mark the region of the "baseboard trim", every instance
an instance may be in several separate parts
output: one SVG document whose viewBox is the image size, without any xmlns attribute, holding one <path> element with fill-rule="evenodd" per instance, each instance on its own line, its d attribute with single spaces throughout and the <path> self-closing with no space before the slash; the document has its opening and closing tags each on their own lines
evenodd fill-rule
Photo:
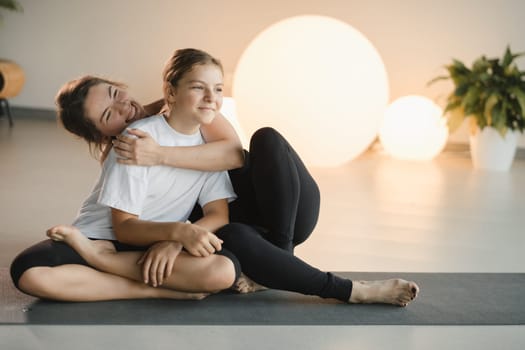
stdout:
<svg viewBox="0 0 525 350">
<path fill-rule="evenodd" d="M 17 119 L 43 119 L 56 120 L 56 110 L 52 109 L 48 109 L 42 108 L 43 109 L 36 108 L 32 108 L 15 106 L 11 106 L 11 110 L 15 124 Z"/>
</svg>

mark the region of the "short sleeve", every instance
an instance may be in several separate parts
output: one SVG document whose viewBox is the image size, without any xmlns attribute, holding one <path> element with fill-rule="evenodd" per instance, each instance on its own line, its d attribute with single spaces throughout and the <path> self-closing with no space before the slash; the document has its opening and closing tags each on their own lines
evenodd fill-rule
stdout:
<svg viewBox="0 0 525 350">
<path fill-rule="evenodd" d="M 147 173 L 148 175 L 148 167 L 128 165 L 120 164 L 116 162 L 116 155 L 113 149 L 111 150 L 104 164 L 104 177 L 100 194 L 98 199 L 98 203 L 136 215 L 140 215 L 142 211 L 147 194 L 148 188 Z"/>
<path fill-rule="evenodd" d="M 237 198 L 235 193 L 230 179 L 227 172 L 223 171 L 224 172 L 212 172 L 208 173 L 203 187 L 200 192 L 198 201 L 200 206 L 202 207 L 208 203 L 216 200 L 223 199 L 227 199 L 229 203 Z"/>
</svg>

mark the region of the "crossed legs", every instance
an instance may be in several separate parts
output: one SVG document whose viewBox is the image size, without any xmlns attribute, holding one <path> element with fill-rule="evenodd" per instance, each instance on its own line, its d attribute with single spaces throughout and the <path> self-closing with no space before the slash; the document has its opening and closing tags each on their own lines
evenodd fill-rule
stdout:
<svg viewBox="0 0 525 350">
<path fill-rule="evenodd" d="M 204 258 L 194 257 L 184 252 L 180 253 L 171 275 L 166 279 L 161 287 L 155 288 L 143 282 L 141 265 L 136 264 L 144 252 L 117 252 L 110 241 L 92 241 L 85 237 L 75 228 L 71 226 L 62 226 L 60 231 L 53 236 L 54 240 L 63 241 L 72 247 L 89 264 L 95 268 L 84 265 L 79 262 L 68 263 L 57 266 L 35 266 L 24 271 L 18 280 L 18 286 L 22 291 L 35 296 L 44 298 L 68 301 L 91 301 L 121 299 L 158 298 L 191 299 L 200 299 L 211 293 L 230 287 L 235 279 L 235 270 L 233 262 L 225 256 L 215 255 Z"/>
</svg>

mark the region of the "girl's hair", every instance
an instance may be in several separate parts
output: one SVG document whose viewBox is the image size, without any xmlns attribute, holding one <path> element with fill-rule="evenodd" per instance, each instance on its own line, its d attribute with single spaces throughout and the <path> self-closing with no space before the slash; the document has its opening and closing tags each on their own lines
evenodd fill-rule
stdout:
<svg viewBox="0 0 525 350">
<path fill-rule="evenodd" d="M 62 86 L 55 99 L 57 107 L 57 117 L 65 129 L 85 140 L 88 144 L 92 155 L 98 159 L 103 158 L 108 148 L 107 146 L 111 145 L 111 137 L 103 135 L 86 116 L 84 105 L 89 89 L 92 87 L 102 83 L 106 83 L 120 87 L 125 87 L 125 85 L 102 78 L 88 75 L 71 81 Z"/>
<path fill-rule="evenodd" d="M 219 68 L 222 74 L 224 75 L 222 63 L 216 58 L 201 50 L 190 48 L 176 50 L 172 57 L 168 61 L 165 66 L 163 74 L 163 91 L 165 100 L 169 108 L 170 102 L 170 92 L 172 88 L 176 88 L 179 82 L 183 77 L 187 73 L 196 65 L 214 64 Z"/>
</svg>

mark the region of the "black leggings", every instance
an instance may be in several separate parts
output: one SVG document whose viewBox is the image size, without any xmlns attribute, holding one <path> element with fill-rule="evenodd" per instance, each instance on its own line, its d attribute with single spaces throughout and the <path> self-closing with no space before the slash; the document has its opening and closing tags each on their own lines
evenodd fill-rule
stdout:
<svg viewBox="0 0 525 350">
<path fill-rule="evenodd" d="M 234 254 L 238 259 L 241 265 L 243 273 L 254 281 L 269 288 L 291 291 L 309 295 L 314 295 L 324 298 L 335 298 L 345 302 L 349 301 L 352 288 L 352 281 L 338 277 L 329 272 L 323 272 L 299 259 L 290 252 L 277 247 L 261 236 L 262 232 L 253 226 L 240 223 L 231 223 L 218 230 L 216 234 L 224 241 L 223 246 Z"/>
<path fill-rule="evenodd" d="M 311 234 L 318 220 L 320 205 L 320 194 L 318 186 L 295 151 L 282 135 L 272 128 L 267 127 L 257 130 L 253 135 L 250 142 L 250 152 L 245 152 L 245 163 L 243 167 L 229 171 L 230 178 L 238 198 L 230 204 L 230 222 L 238 222 L 256 226 L 268 241 L 281 248 L 291 252 L 295 246 L 305 241 Z M 190 217 L 190 221 L 194 222 L 203 215 L 200 208 L 196 208 Z"/>
<path fill-rule="evenodd" d="M 348 301 L 352 290 L 352 281 L 320 271 L 292 255 L 293 247 L 305 241 L 311 234 L 318 220 L 320 201 L 320 193 L 316 183 L 297 154 L 281 134 L 271 128 L 263 128 L 254 133 L 250 142 L 250 153 L 245 153 L 245 165 L 241 168 L 229 172 L 238 199 L 230 204 L 230 224 L 220 229 L 217 234 L 224 242 L 224 247 L 229 250 L 239 259 L 243 272 L 254 281 L 267 287 L 323 297 Z"/>
<path fill-rule="evenodd" d="M 20 278 L 25 271 L 33 267 L 42 266 L 54 267 L 69 264 L 74 264 L 90 266 L 74 249 L 64 242 L 57 242 L 50 239 L 46 239 L 22 251 L 14 260 L 11 265 L 10 270 L 11 277 L 15 286 L 19 289 L 19 282 Z M 215 254 L 222 255 L 230 259 L 234 264 L 236 279 L 240 276 L 241 268 L 238 259 L 227 249 L 223 249 Z M 134 246 L 121 243 L 117 241 L 111 241 L 114 245 L 117 251 L 145 251 L 147 247 Z"/>
</svg>

